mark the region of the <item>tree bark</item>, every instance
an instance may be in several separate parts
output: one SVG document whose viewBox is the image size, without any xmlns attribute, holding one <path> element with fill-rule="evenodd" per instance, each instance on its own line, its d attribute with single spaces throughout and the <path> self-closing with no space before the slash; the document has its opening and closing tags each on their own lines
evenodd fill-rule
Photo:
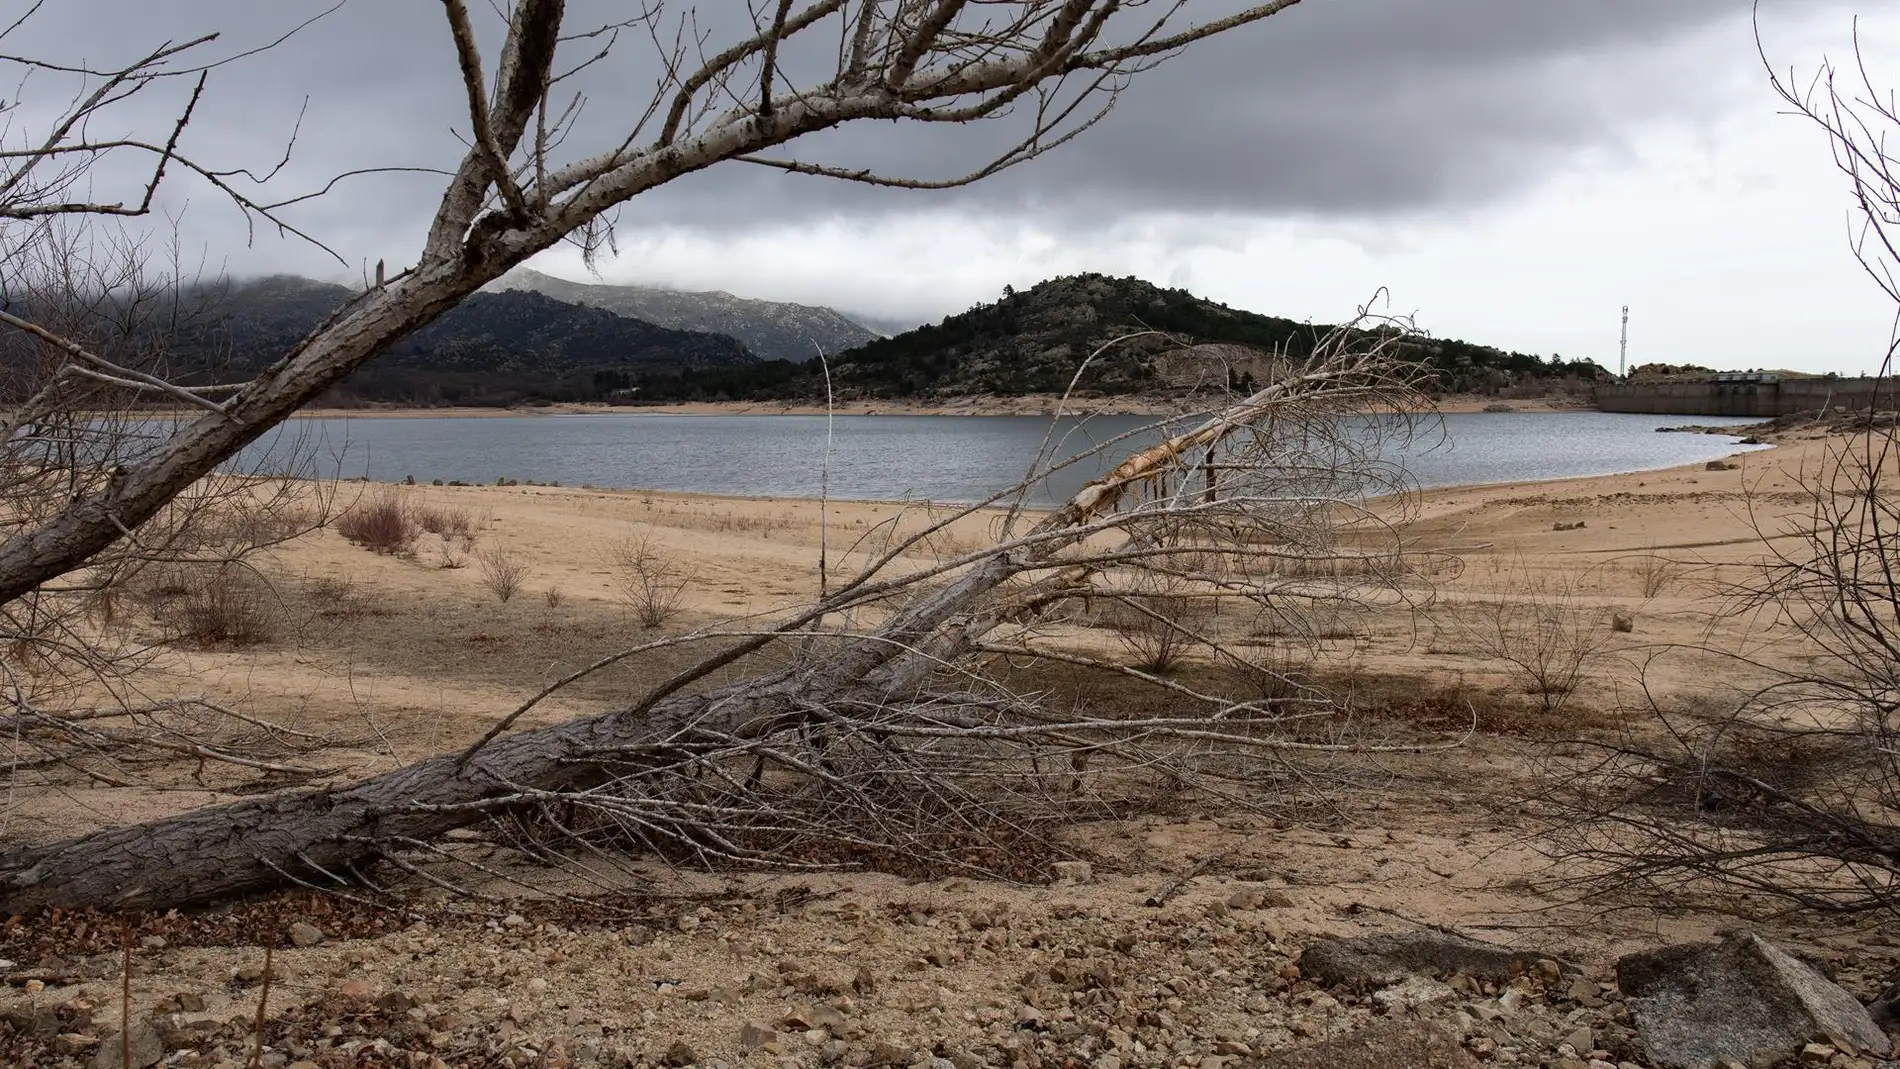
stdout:
<svg viewBox="0 0 1900 1069">
<path fill-rule="evenodd" d="M 652 764 L 674 763 L 678 749 L 666 745 L 698 732 L 731 737 L 796 727 L 815 709 L 860 703 L 876 708 L 912 697 L 933 672 L 965 655 L 1014 610 L 988 597 L 1014 576 L 1054 567 L 1053 583 L 1071 582 L 1059 569 L 1061 551 L 1090 534 L 1094 522 L 1136 488 L 1187 469 L 1184 459 L 1305 393 L 1353 388 L 1377 368 L 1349 363 L 1311 371 L 1268 386 L 1188 431 L 1136 452 L 1040 520 L 1023 541 L 1001 545 L 971 563 L 942 589 L 915 598 L 869 635 L 858 636 L 823 657 L 697 695 L 676 694 L 606 715 L 498 737 L 466 759 L 462 753 L 440 756 L 349 786 L 255 798 L 49 844 L 0 852 L 0 914 L 92 905 L 123 909 L 160 909 L 204 904 L 301 882 L 333 884 L 403 840 L 429 840 L 499 812 L 535 804 L 522 793 L 583 791 L 638 768 L 638 748 L 652 746 Z"/>
<path fill-rule="evenodd" d="M 706 728 L 731 731 L 754 717 L 787 711 L 791 680 L 783 674 L 704 695 L 676 697 L 642 713 L 625 711 L 497 738 L 459 768 L 460 754 L 442 755 L 342 788 L 271 795 L 203 809 L 144 824 L 110 829 L 52 844 L 0 853 L 0 914 L 23 914 L 49 907 L 95 906 L 150 910 L 200 905 L 286 886 L 298 880 L 333 887 L 336 876 L 375 861 L 387 843 L 403 839 L 429 840 L 487 817 L 519 790 L 583 790 L 604 781 L 609 774 L 589 754 L 661 742 L 703 716 Z"/>
<path fill-rule="evenodd" d="M 395 842 L 433 838 L 533 800 L 509 800 L 525 792 L 584 791 L 637 768 L 639 747 L 654 747 L 653 764 L 672 763 L 679 755 L 664 744 L 697 732 L 743 737 L 762 723 L 783 731 L 803 721 L 808 710 L 847 698 L 873 704 L 902 698 L 948 656 L 958 655 L 992 625 L 962 613 L 1028 563 L 998 555 L 975 565 L 947 588 L 902 610 L 872 638 L 860 638 L 816 668 L 801 664 L 700 694 L 681 695 L 593 718 L 497 737 L 465 761 L 461 752 L 439 756 L 345 787 L 258 797 L 49 844 L 0 852 L 0 915 L 92 905 L 127 910 L 200 906 L 301 882 L 335 885 L 340 876 L 374 861 Z"/>
</svg>

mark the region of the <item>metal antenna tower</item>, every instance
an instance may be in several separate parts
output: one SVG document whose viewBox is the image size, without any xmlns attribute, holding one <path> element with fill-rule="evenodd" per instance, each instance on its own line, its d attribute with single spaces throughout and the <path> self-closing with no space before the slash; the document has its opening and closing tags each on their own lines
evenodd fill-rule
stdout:
<svg viewBox="0 0 1900 1069">
<path fill-rule="evenodd" d="M 1622 309 L 1622 325 L 1619 356 L 1619 379 L 1626 379 L 1627 375 L 1626 370 L 1627 354 L 1629 312 L 1629 306 L 1625 305 Z"/>
</svg>

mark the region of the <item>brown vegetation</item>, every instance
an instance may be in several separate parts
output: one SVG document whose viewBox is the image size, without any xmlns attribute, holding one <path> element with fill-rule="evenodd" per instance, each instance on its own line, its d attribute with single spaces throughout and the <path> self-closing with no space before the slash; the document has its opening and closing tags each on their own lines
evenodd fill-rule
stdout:
<svg viewBox="0 0 1900 1069">
<path fill-rule="evenodd" d="M 374 552 L 385 554 L 406 554 L 412 549 L 421 528 L 412 512 L 394 491 L 378 490 L 371 496 L 355 504 L 336 519 L 335 527 L 345 538 Z"/>
<path fill-rule="evenodd" d="M 601 558 L 619 597 L 644 628 L 662 628 L 681 611 L 692 579 L 685 567 L 648 532 L 631 531 L 602 547 Z M 768 523 L 755 528 L 768 538 L 773 530 Z"/>
</svg>

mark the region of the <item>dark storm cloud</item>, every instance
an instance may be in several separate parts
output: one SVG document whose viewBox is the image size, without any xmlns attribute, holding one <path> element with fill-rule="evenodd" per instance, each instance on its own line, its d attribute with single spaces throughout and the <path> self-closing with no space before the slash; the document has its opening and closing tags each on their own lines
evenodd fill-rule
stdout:
<svg viewBox="0 0 1900 1069">
<path fill-rule="evenodd" d="M 739 229 L 833 215 L 868 216 L 926 205 L 964 206 L 990 214 L 1028 212 L 1058 228 L 1140 209 L 1363 216 L 1467 207 L 1533 184 L 1580 151 L 1615 146 L 1637 124 L 1700 109 L 1706 72 L 1670 68 L 1666 45 L 1718 25 L 1746 27 L 1746 0 L 1309 0 L 1267 22 L 1219 38 L 1140 78 L 1102 125 L 1039 161 L 969 189 L 933 194 L 883 192 L 728 163 L 638 199 L 623 215 L 625 224 Z M 466 116 L 439 5 L 431 0 L 352 0 L 281 47 L 217 70 L 186 145 L 212 166 L 273 165 L 304 98 L 310 98 L 292 161 L 270 190 L 280 194 L 311 188 L 339 171 L 368 166 L 455 166 Z M 15 52 L 107 63 L 159 43 L 217 30 L 225 36 L 211 51 L 227 55 L 272 39 L 329 4 L 294 0 L 66 0 L 50 5 L 7 44 Z M 424 174 L 352 178 L 328 198 L 297 208 L 291 217 L 360 261 L 412 256 L 441 180 Z M 959 173 L 1014 132 L 1007 122 L 981 129 L 896 128 L 887 123 L 832 131 L 793 146 L 796 156 L 931 178 Z M 577 153 L 604 147 L 642 105 L 654 77 L 648 42 L 633 36 L 617 62 L 589 72 L 589 105 L 570 143 Z M 177 182 L 167 206 L 191 202 L 189 229 L 218 253 L 243 244 L 242 222 L 201 185 Z M 138 103 L 119 118 L 160 137 L 178 91 Z M 634 10 L 618 0 L 570 3 L 574 28 Z M 737 0 L 702 5 L 702 24 L 717 31 L 741 13 Z M 286 266 L 319 270 L 322 259 L 271 244 Z M 1772 0 L 1768 14 L 1830 6 L 1804 0 Z"/>
</svg>

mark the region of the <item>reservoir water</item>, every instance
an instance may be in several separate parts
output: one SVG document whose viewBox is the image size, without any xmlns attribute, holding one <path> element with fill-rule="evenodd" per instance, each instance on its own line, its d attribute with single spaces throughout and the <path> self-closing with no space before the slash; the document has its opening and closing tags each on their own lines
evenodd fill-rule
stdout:
<svg viewBox="0 0 1900 1069">
<path fill-rule="evenodd" d="M 313 419 L 292 421 L 253 447 L 245 464 L 284 467 L 300 455 L 304 473 L 387 482 L 440 480 L 493 484 L 497 479 L 762 497 L 816 497 L 820 490 L 827 435 L 826 417 L 801 415 L 690 415 L 620 413 L 462 418 Z M 1580 412 L 1453 414 L 1435 418 L 1396 456 L 1418 487 L 1539 480 L 1638 471 L 1706 461 L 1750 449 L 1723 435 L 1655 432 L 1683 421 L 1684 417 Z M 841 499 L 971 501 L 985 498 L 1020 481 L 1051 425 L 1049 418 L 1029 416 L 839 416 L 834 420 L 830 462 L 831 494 Z M 1150 417 L 1102 416 L 1059 421 L 1065 456 L 1155 422 Z M 1033 499 L 1051 501 L 1105 468 L 1091 459 L 1039 485 Z M 1108 451 L 1117 458 L 1156 433 L 1148 431 Z M 1696 417 L 1702 425 L 1744 424 L 1751 421 Z"/>
</svg>

